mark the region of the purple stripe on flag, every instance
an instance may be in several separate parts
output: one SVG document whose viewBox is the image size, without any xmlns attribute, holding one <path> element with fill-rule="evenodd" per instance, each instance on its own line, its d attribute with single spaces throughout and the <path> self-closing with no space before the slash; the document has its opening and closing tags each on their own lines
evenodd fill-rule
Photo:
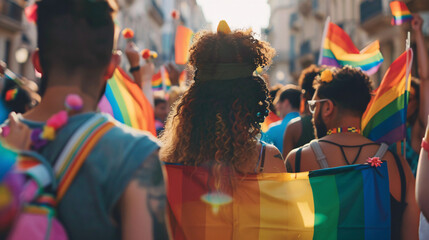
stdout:
<svg viewBox="0 0 429 240">
<path fill-rule="evenodd" d="M 404 138 L 405 136 L 405 124 L 402 124 L 385 135 L 374 141 L 378 143 L 383 143 L 383 142 L 389 145 L 398 141 Z"/>
<path fill-rule="evenodd" d="M 337 60 L 326 57 L 322 57 L 322 60 L 320 65 L 324 65 L 336 67 L 340 67 L 339 62 L 338 64 Z"/>
<path fill-rule="evenodd" d="M 100 101 L 98 105 L 99 110 L 102 112 L 107 113 L 112 116 L 114 116 L 112 108 L 109 101 L 107 99 L 105 95 L 104 94 Z"/>
</svg>

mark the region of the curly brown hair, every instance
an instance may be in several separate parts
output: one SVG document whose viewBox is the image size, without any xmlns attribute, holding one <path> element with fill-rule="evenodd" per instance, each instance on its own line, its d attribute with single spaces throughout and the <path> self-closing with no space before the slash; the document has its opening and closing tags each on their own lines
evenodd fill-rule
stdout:
<svg viewBox="0 0 429 240">
<path fill-rule="evenodd" d="M 351 113 L 353 113 L 358 116 L 362 116 L 366 109 L 371 99 L 372 93 L 372 83 L 368 76 L 359 69 L 349 66 L 345 66 L 342 68 L 333 68 L 329 69 L 332 73 L 332 81 L 327 82 L 322 80 L 320 75 L 317 75 L 313 83 L 314 88 L 317 89 L 317 93 L 320 98 L 326 98 L 331 100 L 343 110 L 347 110 Z"/>
<path fill-rule="evenodd" d="M 268 112 L 268 90 L 263 79 L 257 76 L 251 76 L 244 78 L 225 80 L 196 79 L 185 94 L 177 103 L 168 117 L 165 129 L 161 139 L 164 145 L 160 152 L 161 160 L 168 162 L 181 163 L 185 165 L 197 166 L 206 165 L 210 166 L 215 176 L 220 176 L 221 169 L 225 168 L 230 170 L 234 173 L 246 173 L 246 163 L 257 156 L 257 141 L 256 137 L 260 132 L 260 126 Z M 225 63 L 248 63 L 256 66 L 265 66 L 271 63 L 271 59 L 274 55 L 274 50 L 265 42 L 255 39 L 249 31 L 235 31 L 229 34 L 204 32 L 198 33 L 191 48 L 189 62 L 191 69 L 195 70 L 206 65 L 214 66 Z"/>
</svg>

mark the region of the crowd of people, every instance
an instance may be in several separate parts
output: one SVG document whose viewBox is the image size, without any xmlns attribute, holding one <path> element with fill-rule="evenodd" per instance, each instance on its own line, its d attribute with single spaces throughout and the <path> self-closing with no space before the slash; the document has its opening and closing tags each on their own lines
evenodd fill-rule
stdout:
<svg viewBox="0 0 429 240">
<path fill-rule="evenodd" d="M 420 239 L 429 238 L 429 201 L 427 152 L 429 148 L 427 126 L 429 113 L 429 62 L 422 32 L 423 19 L 416 13 L 411 24 L 416 41 L 419 79 L 412 78 L 407 114 L 407 130 L 406 141 L 390 146 L 373 142 L 361 134 L 361 119 L 371 99 L 374 85 L 366 74 L 359 69 L 346 66 L 339 68 L 312 65 L 302 71 L 297 84 L 278 85 L 268 88 L 267 81 L 256 69 L 268 69 L 275 55 L 275 50 L 266 42 L 255 38 L 251 30 L 231 30 L 225 21 L 220 22 L 217 31 L 201 31 L 194 36 L 187 69 L 193 76 L 185 92 L 182 86 L 172 86 L 168 96 L 153 94 L 150 83 L 155 70 L 152 62 L 146 62 L 141 66 L 139 51 L 133 42 L 128 42 L 125 52 L 131 70 L 129 74 L 152 104 L 157 137 L 121 124 L 108 115 L 97 112 L 97 105 L 109 79 L 119 64 L 121 57 L 115 48 L 115 26 L 113 18 L 117 9 L 115 1 L 59 0 L 42 0 L 37 3 L 37 16 L 38 50 L 34 53 L 33 62 L 35 69 L 43 75 L 39 86 L 28 80 L 11 79 L 4 64 L 0 65 L 2 103 L 9 114 L 1 129 L 1 145 L 18 152 L 17 165 L 29 158 L 45 166 L 53 177 L 50 181 L 36 181 L 40 189 L 55 197 L 50 205 L 63 228 L 68 239 L 200 239 L 202 229 L 223 232 L 222 227 L 208 221 L 199 223 L 185 220 L 188 213 L 198 211 L 192 201 L 204 201 L 215 206 L 214 214 L 230 224 L 234 230 L 229 239 L 239 238 L 240 229 L 234 229 L 240 219 L 234 211 L 222 209 L 223 204 L 233 203 L 235 194 L 253 194 L 237 190 L 241 179 L 247 176 L 267 176 L 272 173 L 279 174 L 305 172 L 358 164 L 366 164 L 368 159 L 375 157 L 387 162 L 390 208 L 389 216 L 391 239 L 418 239 L 420 225 Z M 24 239 L 22 232 L 22 218 L 27 208 L 21 197 L 31 185 L 29 179 L 38 173 L 31 172 L 22 182 L 22 187 L 9 197 L 19 197 L 17 209 L 6 211 L 4 201 L 0 201 L 0 237 L 7 239 Z M 191 201 L 183 190 L 187 185 L 169 181 L 165 165 L 176 166 L 181 175 L 193 166 L 191 175 L 207 186 L 211 191 Z M 43 233 L 43 239 L 62 239 L 49 220 L 42 228 L 30 228 Z M 28 205 L 43 207 L 47 204 L 44 196 L 32 199 Z M 171 198 L 170 193 L 179 193 L 181 200 Z M 173 210 L 173 206 L 181 206 L 179 215 Z M 37 220 L 32 219 L 32 226 L 37 226 Z M 406 149 L 403 155 L 397 149 Z M 0 183 L 6 184 L 5 176 Z"/>
</svg>

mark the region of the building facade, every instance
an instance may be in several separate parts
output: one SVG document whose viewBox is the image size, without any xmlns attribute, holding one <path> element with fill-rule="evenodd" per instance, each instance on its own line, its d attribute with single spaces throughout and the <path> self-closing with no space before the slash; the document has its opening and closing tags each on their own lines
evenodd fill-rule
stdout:
<svg viewBox="0 0 429 240">
<path fill-rule="evenodd" d="M 278 51 L 278 55 L 269 73 L 272 83 L 295 83 L 302 69 L 312 64 L 317 64 L 322 40 L 322 34 L 326 18 L 329 16 L 332 22 L 338 25 L 346 31 L 359 49 L 363 49 L 366 45 L 375 40 L 380 40 L 381 51 L 385 60 L 377 73 L 372 78 L 377 84 L 389 66 L 405 49 L 406 32 L 410 30 L 410 25 L 394 26 L 390 25 L 391 14 L 389 4 L 391 0 L 268 0 L 271 10 L 269 27 L 262 32 L 266 34 L 265 38 L 269 40 Z M 429 15 L 425 13 L 429 8 L 429 1 L 420 0 L 405 1 L 411 12 L 420 12 L 426 20 L 425 28 L 427 37 L 429 32 Z M 425 42 L 429 43 L 429 39 Z"/>
</svg>

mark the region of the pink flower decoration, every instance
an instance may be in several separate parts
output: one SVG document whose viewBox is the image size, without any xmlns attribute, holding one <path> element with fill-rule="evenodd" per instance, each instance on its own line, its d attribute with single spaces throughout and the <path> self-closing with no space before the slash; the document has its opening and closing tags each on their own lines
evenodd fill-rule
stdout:
<svg viewBox="0 0 429 240">
<path fill-rule="evenodd" d="M 78 111 L 82 109 L 83 105 L 83 101 L 81 97 L 79 95 L 75 94 L 69 94 L 66 98 L 65 104 L 67 109 L 70 110 Z"/>
<path fill-rule="evenodd" d="M 63 110 L 64 111 L 61 111 L 56 114 L 55 114 L 49 118 L 46 125 L 47 125 L 54 128 L 56 130 L 57 130 L 62 127 L 66 124 L 68 120 L 68 116 L 67 112 Z"/>
<path fill-rule="evenodd" d="M 367 162 L 371 164 L 372 167 L 380 167 L 382 162 L 379 157 L 373 157 L 371 158 L 372 157 L 368 158 Z"/>
<path fill-rule="evenodd" d="M 3 128 L 2 126 L 2 130 L 1 133 L 2 137 L 7 137 L 10 133 L 10 127 L 8 126 L 4 126 Z"/>
</svg>

